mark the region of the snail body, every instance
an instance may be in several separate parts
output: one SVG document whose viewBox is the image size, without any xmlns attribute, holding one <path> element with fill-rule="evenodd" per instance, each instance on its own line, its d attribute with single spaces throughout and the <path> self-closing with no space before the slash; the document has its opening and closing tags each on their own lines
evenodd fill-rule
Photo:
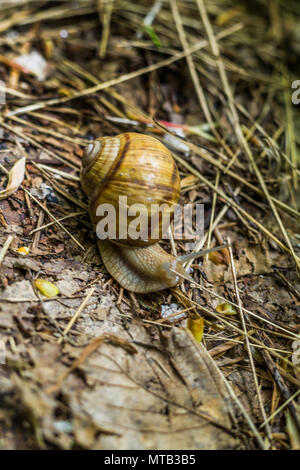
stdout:
<svg viewBox="0 0 300 470">
<path fill-rule="evenodd" d="M 110 204 L 115 208 L 118 216 L 120 211 L 120 197 L 126 197 L 126 203 L 128 207 L 135 204 L 141 205 L 141 220 L 150 226 L 152 207 L 163 204 L 163 211 L 171 214 L 179 199 L 180 193 L 180 179 L 176 164 L 172 156 L 165 146 L 153 137 L 135 133 L 126 133 L 113 137 L 104 137 L 97 139 L 86 147 L 82 160 L 81 183 L 83 190 L 89 199 L 89 214 L 95 226 L 101 218 L 98 212 L 98 207 L 104 204 Z M 156 229 L 154 235 L 150 229 L 141 238 L 136 239 L 127 233 L 128 224 L 134 217 L 129 215 L 125 224 L 117 216 L 116 221 L 117 227 L 115 239 L 100 239 L 96 242 L 104 264 L 107 270 L 118 282 L 123 288 L 136 293 L 147 293 L 162 290 L 176 285 L 182 280 L 181 276 L 190 277 L 183 266 L 184 262 L 203 253 L 182 256 L 176 258 L 163 250 L 158 241 L 167 228 L 157 208 Z"/>
<path fill-rule="evenodd" d="M 123 288 L 136 293 L 147 293 L 162 290 L 177 285 L 181 279 L 177 272 L 184 276 L 188 276 L 180 261 L 173 256 L 169 254 L 157 243 L 142 247 L 126 246 L 114 244 L 108 240 L 98 240 L 97 244 L 102 257 L 103 262 L 107 270 L 118 282 Z"/>
</svg>

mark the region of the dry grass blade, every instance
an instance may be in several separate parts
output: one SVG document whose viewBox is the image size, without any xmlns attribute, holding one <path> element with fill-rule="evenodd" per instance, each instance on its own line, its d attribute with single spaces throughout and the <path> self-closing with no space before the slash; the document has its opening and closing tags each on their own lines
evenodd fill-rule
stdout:
<svg viewBox="0 0 300 470">
<path fill-rule="evenodd" d="M 290 98 L 289 87 L 290 80 L 286 80 L 285 95 L 284 93 L 285 100 L 286 114 L 287 128 L 286 133 L 287 131 L 287 140 L 286 138 L 287 146 L 287 155 L 291 155 L 292 172 L 294 189 L 297 190 L 298 188 L 298 182 L 299 174 L 297 170 L 298 163 L 297 154 L 295 134 L 295 128 L 294 123 L 292 106 Z"/>
<path fill-rule="evenodd" d="M 86 215 L 86 211 L 81 211 L 83 212 L 79 212 L 71 213 L 65 216 L 58 219 L 56 220 L 59 222 L 60 222 L 67 219 L 83 215 Z M 56 222 L 54 221 L 49 223 L 48 223 L 37 228 L 32 230 L 29 234 L 30 235 L 49 227 L 55 224 Z"/>
<path fill-rule="evenodd" d="M 183 166 L 196 176 L 208 186 L 211 190 L 215 192 L 228 204 L 238 212 L 242 214 L 245 218 L 250 220 L 252 222 L 264 233 L 271 239 L 281 248 L 285 251 L 291 254 L 294 253 L 294 250 L 291 251 L 290 248 L 285 245 L 271 232 L 246 211 L 243 209 L 232 199 L 225 195 L 225 193 L 214 185 L 207 179 L 198 171 L 196 170 L 188 163 L 183 159 L 177 155 L 173 154 L 175 159 Z M 297 265 L 300 261 L 299 257 L 295 255 L 297 263 Z"/>
<path fill-rule="evenodd" d="M 245 320 L 238 288 L 236 271 L 235 267 L 230 238 L 228 238 L 227 241 L 229 251 L 230 259 L 230 263 L 233 280 L 235 292 L 237 307 L 239 312 L 243 330 L 245 334 L 245 339 L 246 347 L 249 359 L 254 381 L 256 391 L 263 420 L 265 423 L 267 418 L 260 390 L 256 371 L 253 356 L 251 350 L 250 342 L 247 333 L 247 328 Z M 272 446 L 272 438 L 270 426 L 266 422 L 266 429 L 267 434 L 269 441 L 269 445 Z"/>
<path fill-rule="evenodd" d="M 290 392 L 278 368 L 275 363 L 270 354 L 268 350 L 262 350 L 261 353 L 264 359 L 266 364 L 272 375 L 283 397 L 287 401 L 287 405 L 291 414 L 293 420 L 299 433 L 300 431 L 300 420 L 297 406 L 291 397 Z"/>
<path fill-rule="evenodd" d="M 47 175 L 47 169 L 44 168 L 40 165 L 36 164 L 32 161 L 33 166 L 38 169 L 39 169 L 46 179 L 50 182 L 54 189 L 56 191 L 68 200 L 82 209 L 86 209 L 87 211 L 87 206 L 85 203 L 71 195 L 62 188 L 61 187 L 59 183 L 54 181 L 52 177 Z"/>
<path fill-rule="evenodd" d="M 226 143 L 219 134 L 216 129 L 215 123 L 213 121 L 204 92 L 199 80 L 192 56 L 192 52 L 188 53 L 189 49 L 185 34 L 181 20 L 180 14 L 178 9 L 176 0 L 170 0 L 170 3 L 173 15 L 181 42 L 184 50 L 186 54 L 186 58 L 197 96 L 198 100 L 206 118 L 211 130 L 228 154 L 233 155 L 230 149 Z"/>
<path fill-rule="evenodd" d="M 261 341 L 255 338 L 252 334 L 246 333 L 241 329 L 220 316 L 210 309 L 207 308 L 197 302 L 192 300 L 187 297 L 180 291 L 175 291 L 179 298 L 181 297 L 188 301 L 191 304 L 195 305 L 200 311 L 209 316 L 221 322 L 228 327 L 238 333 L 246 336 L 250 339 L 256 344 L 261 345 L 263 350 L 269 351 L 270 354 L 279 359 L 286 364 L 297 369 L 300 373 L 300 367 L 295 366 L 291 361 L 277 353 L 274 349 L 267 346 Z M 187 281 L 191 282 L 190 279 L 175 271 L 174 272 L 183 279 L 187 280 Z M 201 285 L 193 283 L 197 288 L 204 288 Z M 215 297 L 218 294 L 214 293 Z M 224 299 L 225 300 L 228 302 L 228 300 Z"/>
<path fill-rule="evenodd" d="M 72 327 L 77 320 L 80 315 L 88 303 L 95 290 L 95 287 L 92 287 L 89 291 L 85 298 L 78 309 L 73 316 L 66 327 L 63 332 L 63 335 L 60 339 L 59 337 L 58 343 L 61 343 L 65 337 L 69 332 Z"/>
<path fill-rule="evenodd" d="M 193 152 L 204 160 L 211 164 L 216 168 L 226 173 L 226 167 L 218 160 L 214 158 L 206 152 L 205 152 L 199 147 L 191 142 L 184 140 L 185 145 L 190 148 Z M 236 171 L 229 170 L 228 175 L 244 185 L 258 194 L 263 194 L 261 190 L 251 183 L 237 172 Z M 300 218 L 300 213 L 293 208 L 273 197 L 272 196 L 272 200 L 276 206 L 286 211 L 293 216 Z M 161 124 L 154 120 L 152 121 L 158 128 L 162 128 L 167 134 L 174 135 L 172 132 Z M 181 159 L 182 165 L 187 164 L 186 168 L 193 168 L 183 159 Z M 179 136 L 175 136 L 179 143 L 181 139 Z M 178 160 L 181 158 L 177 156 Z"/>
<path fill-rule="evenodd" d="M 85 251 L 85 250 L 84 246 L 80 244 L 80 243 L 61 223 L 48 209 L 41 204 L 39 200 L 35 198 L 32 194 L 23 187 L 22 189 L 26 192 L 31 199 L 42 208 L 42 210 L 46 212 L 47 214 L 60 228 L 67 233 L 70 237 L 81 249 L 81 250 Z"/>
<path fill-rule="evenodd" d="M 196 0 L 208 37 L 212 51 L 215 56 L 221 79 L 228 101 L 231 113 L 233 129 L 235 130 L 238 140 L 243 148 L 254 170 L 263 192 L 273 212 L 273 213 L 291 254 L 295 262 L 300 277 L 300 260 L 296 255 L 290 239 L 284 226 L 274 203 L 270 195 L 266 184 L 253 156 L 253 154 L 246 139 L 245 138 L 241 128 L 238 115 L 236 109 L 233 96 L 225 70 L 223 62 L 221 58 L 219 49 L 203 0 Z"/>
<path fill-rule="evenodd" d="M 0 252 L 0 265 L 1 265 L 9 248 L 11 243 L 13 240 L 13 236 L 9 235 L 6 240 Z"/>
<path fill-rule="evenodd" d="M 214 191 L 213 195 L 212 208 L 211 214 L 209 227 L 207 237 L 207 248 L 211 247 L 210 246 L 213 229 L 214 228 L 217 226 L 216 221 L 214 221 L 215 211 L 217 199 L 217 195 Z M 216 176 L 215 185 L 216 189 L 219 185 L 220 179 L 220 171 L 218 169 Z"/>
<path fill-rule="evenodd" d="M 29 122 L 26 121 L 16 116 L 12 116 L 11 115 L 10 120 L 32 127 L 37 130 L 41 132 L 46 134 L 51 135 L 60 139 L 65 140 L 72 143 L 78 144 L 83 146 L 88 145 L 89 141 L 81 139 L 70 137 L 61 133 L 45 128 L 45 126 L 39 126 L 29 121 Z"/>
<path fill-rule="evenodd" d="M 197 283 L 193 282 L 195 286 L 204 291 L 208 293 L 222 301 L 228 303 L 234 307 L 259 320 L 281 331 L 283 331 L 296 339 L 299 339 L 299 335 L 296 334 L 271 321 L 266 319 L 251 311 L 243 307 L 243 306 L 233 302 L 205 287 L 204 286 Z M 192 282 L 189 278 L 185 278 L 191 282 Z"/>
<path fill-rule="evenodd" d="M 99 50 L 99 56 L 101 59 L 105 58 L 107 48 L 107 44 L 109 36 L 111 16 L 112 15 L 113 7 L 114 0 L 97 0 L 98 9 L 99 17 L 102 22 L 102 35 Z"/>
<path fill-rule="evenodd" d="M 259 432 L 253 421 L 245 409 L 245 408 L 241 402 L 238 398 L 230 385 L 221 372 L 220 373 L 221 377 L 227 388 L 229 393 L 232 398 L 237 404 L 245 418 L 250 428 L 253 432 L 261 449 L 266 450 L 267 450 L 267 446 L 265 445 L 264 441 Z"/>
<path fill-rule="evenodd" d="M 19 137 L 32 144 L 33 146 L 38 148 L 42 150 L 50 156 L 63 163 L 68 165 L 70 167 L 75 170 L 78 170 L 78 167 L 71 162 L 48 149 L 44 147 L 34 139 L 33 138 L 28 136 L 16 129 L 4 122 L 3 121 L 1 117 L 0 118 L 0 127 L 2 127 L 12 132 Z"/>
<path fill-rule="evenodd" d="M 98 92 L 145 74 L 152 72 L 161 68 L 166 67 L 182 59 L 192 53 L 205 47 L 207 44 L 207 40 L 202 40 L 182 53 L 178 53 L 167 59 L 162 60 L 155 64 L 143 68 L 137 71 L 123 75 L 117 78 L 109 80 L 79 92 L 73 93 L 72 95 L 65 98 L 51 99 L 44 102 L 40 102 L 20 108 L 4 114 L 4 117 L 8 117 L 26 113 L 52 106 L 65 103 L 75 99 L 79 98 Z M 230 28 L 227 34 L 231 34 L 237 28 Z"/>
<path fill-rule="evenodd" d="M 279 414 L 289 403 L 299 395 L 300 391 L 300 389 L 299 389 L 291 396 L 281 405 L 277 408 L 275 412 L 267 418 L 267 420 L 260 425 L 260 428 L 264 427 L 264 426 L 275 418 L 275 416 Z"/>
</svg>

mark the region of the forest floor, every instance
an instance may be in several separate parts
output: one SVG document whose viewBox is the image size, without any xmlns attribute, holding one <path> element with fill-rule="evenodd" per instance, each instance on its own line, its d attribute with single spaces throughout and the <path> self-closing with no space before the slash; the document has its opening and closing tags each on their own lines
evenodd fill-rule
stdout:
<svg viewBox="0 0 300 470">
<path fill-rule="evenodd" d="M 170 0 L 75 0 L 63 1 L 5 0 L 1 2 L 0 23 L 0 289 L 0 449 L 300 449 L 300 229 L 300 191 L 299 182 L 300 108 L 296 80 L 300 78 L 300 13 L 297 1 Z M 178 287 L 154 293 L 130 295 L 107 273 L 96 247 L 96 236 L 87 211 L 87 200 L 80 186 L 80 168 L 84 147 L 95 138 L 134 131 L 155 136 L 169 148 L 177 163 L 181 179 L 181 204 L 204 204 L 204 231 L 197 243 L 198 249 L 228 243 L 228 248 L 192 262 L 190 273 L 194 282 L 186 280 Z M 179 254 L 190 252 L 185 239 L 162 243 L 167 251 Z M 38 288 L 37 280 L 49 281 L 55 295 L 48 297 Z"/>
</svg>

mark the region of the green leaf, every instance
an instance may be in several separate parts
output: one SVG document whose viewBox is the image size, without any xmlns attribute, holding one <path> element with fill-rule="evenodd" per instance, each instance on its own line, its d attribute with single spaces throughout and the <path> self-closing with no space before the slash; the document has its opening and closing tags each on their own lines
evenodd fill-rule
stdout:
<svg viewBox="0 0 300 470">
<path fill-rule="evenodd" d="M 158 37 L 151 26 L 143 26 L 144 30 L 149 36 L 153 43 L 156 47 L 161 47 L 162 45 Z"/>
</svg>

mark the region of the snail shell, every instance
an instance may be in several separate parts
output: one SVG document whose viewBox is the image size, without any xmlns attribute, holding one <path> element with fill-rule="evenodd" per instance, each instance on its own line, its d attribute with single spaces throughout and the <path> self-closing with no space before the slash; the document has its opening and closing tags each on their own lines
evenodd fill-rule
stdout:
<svg viewBox="0 0 300 470">
<path fill-rule="evenodd" d="M 119 222 L 118 214 L 120 201 L 119 196 L 126 196 L 128 206 L 141 203 L 145 208 L 143 214 L 149 227 L 154 203 L 158 205 L 164 204 L 164 210 L 171 213 L 180 196 L 180 180 L 178 171 L 175 161 L 166 147 L 153 137 L 135 133 L 125 133 L 114 137 L 103 137 L 88 145 L 85 150 L 82 162 L 81 183 L 83 189 L 89 199 L 89 210 L 92 221 L 97 225 L 99 218 L 96 213 L 98 206 L 102 204 L 112 204 L 116 210 L 117 233 L 122 234 L 124 229 Z M 149 228 L 147 236 L 139 240 L 133 240 L 132 238 L 111 240 L 98 240 L 97 244 L 105 266 L 110 274 L 117 280 L 122 287 L 130 291 L 144 293 L 156 291 L 176 285 L 180 280 L 179 276 L 170 270 L 173 269 L 182 274 L 187 275 L 180 262 L 161 248 L 157 242 L 166 228 L 159 212 L 158 223 L 158 238 L 151 238 L 151 233 Z M 127 226 L 131 220 L 127 220 Z"/>
<path fill-rule="evenodd" d="M 100 218 L 96 214 L 97 208 L 102 204 L 112 204 L 116 210 L 116 241 L 127 245 L 142 246 L 157 242 L 161 238 L 167 227 L 164 223 L 168 218 L 164 218 L 161 212 L 157 211 L 159 228 L 157 227 L 156 238 L 151 238 L 150 226 L 154 231 L 156 227 L 151 227 L 151 214 L 153 220 L 155 205 L 164 205 L 163 211 L 171 213 L 180 196 L 180 180 L 176 163 L 167 148 L 156 139 L 152 137 L 135 133 L 125 133 L 114 137 L 105 137 L 97 139 L 94 143 L 88 145 L 84 153 L 82 164 L 81 182 L 83 190 L 89 198 L 89 209 L 92 220 L 96 225 Z M 127 227 L 135 216 L 128 216 L 125 227 L 119 224 L 120 196 L 126 196 L 129 208 L 134 204 L 141 204 L 142 209 L 141 217 L 145 222 L 144 226 L 148 227 L 147 233 L 140 240 L 133 240 L 127 232 Z M 120 236 L 126 232 L 126 240 Z"/>
</svg>

